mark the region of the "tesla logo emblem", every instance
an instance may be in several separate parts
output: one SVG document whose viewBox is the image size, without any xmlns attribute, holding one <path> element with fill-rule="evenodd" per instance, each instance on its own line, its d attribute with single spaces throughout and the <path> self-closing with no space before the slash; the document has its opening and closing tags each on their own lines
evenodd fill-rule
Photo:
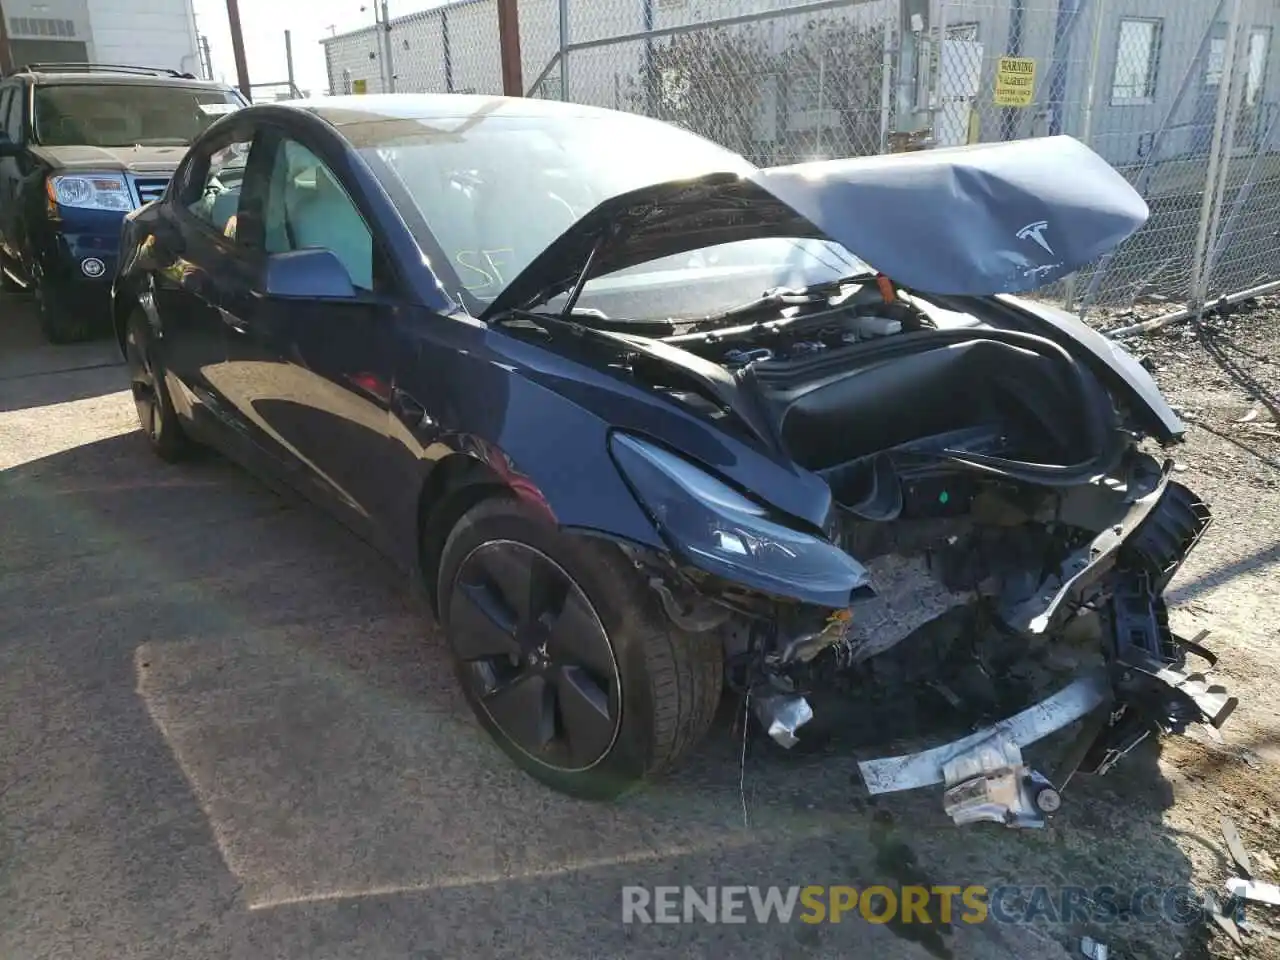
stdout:
<svg viewBox="0 0 1280 960">
<path fill-rule="evenodd" d="M 1053 250 L 1043 235 L 1048 226 L 1047 221 L 1038 221 L 1029 224 L 1018 230 L 1016 236 L 1020 239 L 1033 241 L 1051 255 L 1053 255 Z"/>
</svg>

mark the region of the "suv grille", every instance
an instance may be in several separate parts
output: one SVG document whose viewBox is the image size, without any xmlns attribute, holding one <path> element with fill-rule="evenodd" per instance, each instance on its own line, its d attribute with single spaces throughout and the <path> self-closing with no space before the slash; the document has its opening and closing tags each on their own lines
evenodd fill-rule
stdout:
<svg viewBox="0 0 1280 960">
<path fill-rule="evenodd" d="M 166 176 L 149 176 L 147 177 L 137 177 L 133 178 L 134 189 L 140 206 L 161 197 L 170 179 Z"/>
</svg>

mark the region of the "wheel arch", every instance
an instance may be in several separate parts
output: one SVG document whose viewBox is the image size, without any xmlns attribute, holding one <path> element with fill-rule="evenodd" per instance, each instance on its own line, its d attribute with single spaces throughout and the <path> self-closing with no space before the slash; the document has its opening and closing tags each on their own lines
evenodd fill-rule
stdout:
<svg viewBox="0 0 1280 960">
<path fill-rule="evenodd" d="M 125 335 L 129 316 L 134 308 L 141 305 L 138 295 L 136 280 L 128 277 L 121 277 L 112 289 L 111 305 L 112 328 L 115 341 L 123 357 L 125 353 Z"/>
<path fill-rule="evenodd" d="M 450 534 L 464 514 L 484 500 L 501 496 L 516 497 L 515 493 L 498 472 L 478 457 L 459 451 L 450 455 L 435 464 L 422 483 L 417 503 L 418 563 L 433 615 L 439 615 L 437 583 L 441 554 Z"/>
</svg>

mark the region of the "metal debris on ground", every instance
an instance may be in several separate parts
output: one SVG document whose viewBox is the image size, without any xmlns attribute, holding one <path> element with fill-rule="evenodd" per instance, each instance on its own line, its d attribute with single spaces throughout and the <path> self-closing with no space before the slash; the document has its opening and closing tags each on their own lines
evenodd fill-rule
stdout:
<svg viewBox="0 0 1280 960">
<path fill-rule="evenodd" d="M 1240 897 L 1246 900 L 1280 906 L 1280 885 L 1235 877 L 1227 879 L 1226 885 L 1228 890 L 1233 896 Z"/>
<path fill-rule="evenodd" d="M 1254 875 L 1248 852 L 1244 846 L 1236 826 L 1229 817 L 1221 817 L 1220 822 L 1221 830 L 1231 856 L 1247 877 L 1253 877 Z"/>
<path fill-rule="evenodd" d="M 1091 960 L 1108 960 L 1109 956 L 1109 946 L 1101 941 L 1097 941 L 1090 937 L 1086 936 L 1081 939 L 1080 948 L 1081 954 Z"/>
<path fill-rule="evenodd" d="M 1210 891 L 1206 891 L 1204 895 L 1204 906 L 1209 915 L 1222 930 L 1238 945 L 1242 945 L 1242 939 L 1235 921 L 1231 915 L 1235 911 L 1234 898 L 1229 904 L 1230 910 L 1226 911 L 1220 906 L 1217 897 Z"/>
</svg>

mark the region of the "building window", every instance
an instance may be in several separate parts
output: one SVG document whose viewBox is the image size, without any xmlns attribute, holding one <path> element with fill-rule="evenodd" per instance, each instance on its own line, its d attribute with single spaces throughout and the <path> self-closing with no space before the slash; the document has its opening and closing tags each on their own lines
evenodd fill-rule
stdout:
<svg viewBox="0 0 1280 960">
<path fill-rule="evenodd" d="M 12 34 L 33 37 L 75 37 L 74 21 L 61 19 L 22 17 L 15 17 L 10 19 L 10 26 Z"/>
<path fill-rule="evenodd" d="M 1113 103 L 1148 103 L 1154 100 L 1158 70 L 1162 25 L 1162 21 L 1154 19 L 1135 19 L 1125 18 L 1120 21 L 1111 99 Z"/>
</svg>

